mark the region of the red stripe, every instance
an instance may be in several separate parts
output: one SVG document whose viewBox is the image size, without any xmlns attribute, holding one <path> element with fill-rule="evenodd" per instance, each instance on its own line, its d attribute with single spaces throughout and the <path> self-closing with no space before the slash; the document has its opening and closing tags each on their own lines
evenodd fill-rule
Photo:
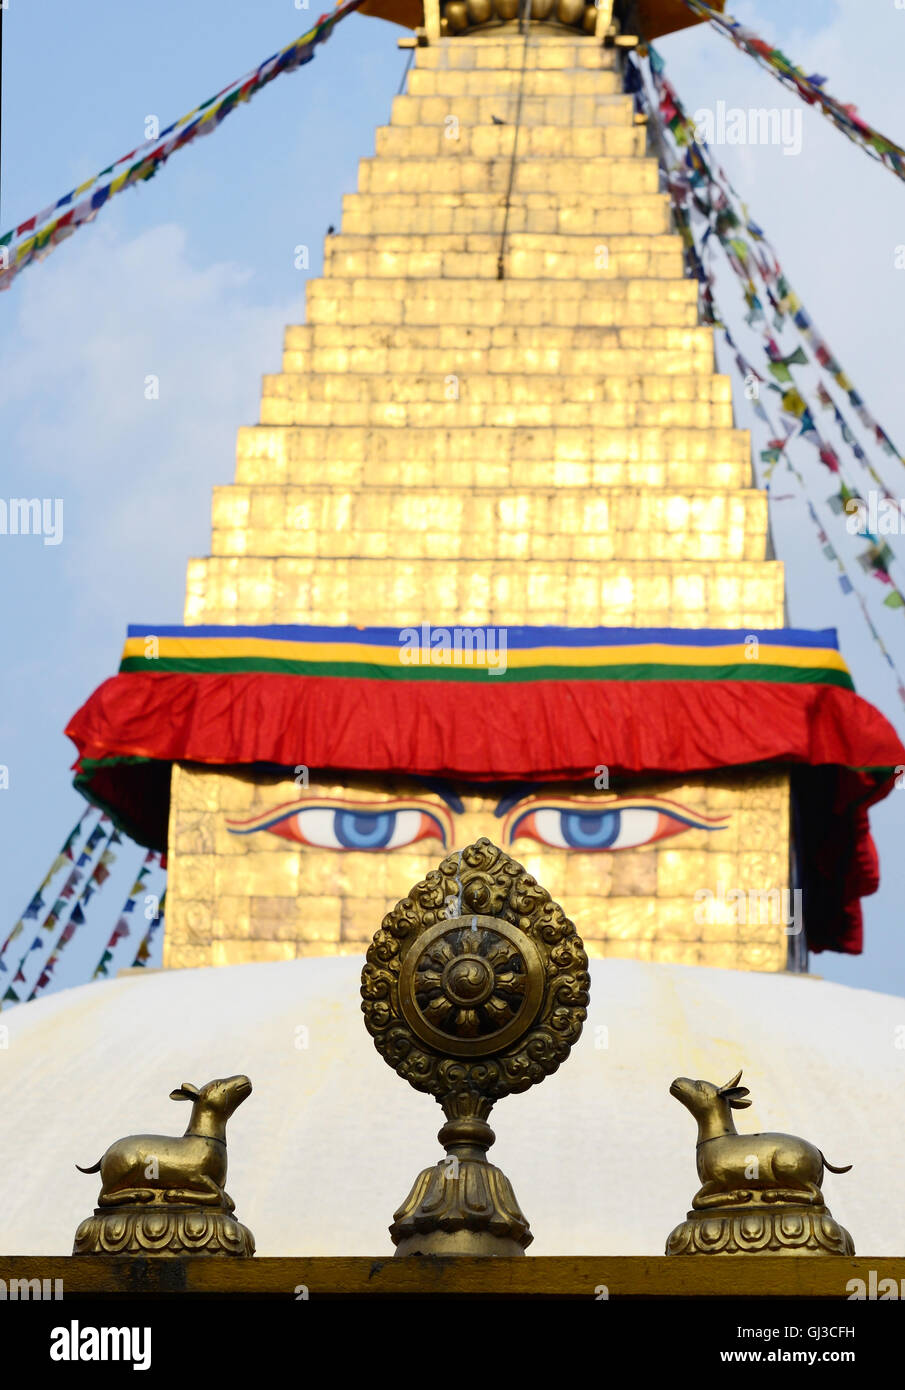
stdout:
<svg viewBox="0 0 905 1390">
<path fill-rule="evenodd" d="M 123 673 L 106 681 L 74 716 L 66 731 L 83 756 L 136 755 L 171 761 L 180 759 L 222 764 L 263 762 L 378 771 L 402 770 L 488 779 L 584 776 L 603 762 L 614 771 L 639 772 L 710 770 L 767 761 L 877 768 L 905 764 L 905 749 L 885 717 L 855 693 L 833 686 L 772 683 L 540 681 L 515 685 L 382 681 L 337 677 L 301 677 L 271 673 L 135 673 Z"/>
</svg>

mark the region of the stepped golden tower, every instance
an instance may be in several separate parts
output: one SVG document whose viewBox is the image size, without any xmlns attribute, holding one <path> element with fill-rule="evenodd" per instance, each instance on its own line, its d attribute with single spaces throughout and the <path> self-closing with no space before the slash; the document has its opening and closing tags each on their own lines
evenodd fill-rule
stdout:
<svg viewBox="0 0 905 1390">
<path fill-rule="evenodd" d="M 649 628 L 781 628 L 784 610 L 782 565 L 768 556 L 766 496 L 752 486 L 749 435 L 734 426 L 729 380 L 716 373 L 712 330 L 697 323 L 697 285 L 688 278 L 646 128 L 623 91 L 620 48 L 575 23 L 470 27 L 449 4 L 440 31 L 416 47 L 409 80 L 344 206 L 341 228 L 326 241 L 323 277 L 307 284 L 306 324 L 287 328 L 282 373 L 264 378 L 260 423 L 240 430 L 235 483 L 214 489 L 211 555 L 189 563 L 185 619 L 188 625 L 308 624 L 400 628 L 421 623 Z M 363 951 L 385 911 L 436 862 L 438 838 L 450 849 L 509 827 L 516 856 L 567 906 L 591 954 L 770 970 L 786 968 L 788 924 L 695 910 L 702 891 L 718 899 L 722 886 L 771 894 L 790 887 L 790 783 L 784 769 L 648 779 L 631 786 L 559 784 L 555 806 L 513 818 L 499 787 L 432 787 L 402 776 L 328 775 L 306 766 L 303 751 L 294 773 L 178 765 L 172 775 L 165 965 L 179 967 Z M 588 815 L 621 815 L 619 835 L 586 847 L 563 839 L 556 816 Z"/>
</svg>

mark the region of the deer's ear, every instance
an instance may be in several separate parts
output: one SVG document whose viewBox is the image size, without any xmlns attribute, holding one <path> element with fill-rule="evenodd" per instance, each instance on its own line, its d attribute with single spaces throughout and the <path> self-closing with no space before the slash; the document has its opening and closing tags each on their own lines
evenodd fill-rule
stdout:
<svg viewBox="0 0 905 1390">
<path fill-rule="evenodd" d="M 751 1099 L 745 1098 L 749 1096 L 749 1088 L 737 1086 L 726 1092 L 722 1093 L 728 1101 L 731 1108 L 747 1108 L 752 1104 Z"/>
<path fill-rule="evenodd" d="M 174 1100 L 194 1100 L 200 1095 L 198 1088 L 191 1083 L 182 1083 L 181 1087 L 174 1090 L 170 1093 L 170 1098 Z"/>
<path fill-rule="evenodd" d="M 733 1088 L 737 1088 L 742 1075 L 742 1069 L 740 1069 L 736 1075 L 729 1081 L 719 1088 L 719 1094 L 723 1096 L 727 1095 Z"/>
</svg>

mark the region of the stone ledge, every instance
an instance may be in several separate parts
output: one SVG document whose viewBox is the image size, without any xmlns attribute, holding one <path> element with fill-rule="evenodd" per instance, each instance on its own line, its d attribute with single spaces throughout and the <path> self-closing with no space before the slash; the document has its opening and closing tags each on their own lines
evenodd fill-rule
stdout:
<svg viewBox="0 0 905 1390">
<path fill-rule="evenodd" d="M 696 1259 L 685 1257 L 594 1257 L 451 1258 L 421 1257 L 395 1259 L 389 1254 L 370 1257 L 193 1258 L 139 1259 L 118 1256 L 60 1257 L 0 1257 L 0 1277 L 8 1286 L 11 1279 L 62 1279 L 64 1300 L 103 1296 L 248 1297 L 295 1300 L 302 1285 L 311 1297 L 422 1296 L 596 1300 L 603 1285 L 610 1299 L 788 1297 L 848 1300 L 847 1282 L 860 1278 L 868 1288 L 886 1279 L 905 1280 L 905 1258 L 886 1258 L 817 1256 L 810 1258 L 739 1256 Z"/>
</svg>

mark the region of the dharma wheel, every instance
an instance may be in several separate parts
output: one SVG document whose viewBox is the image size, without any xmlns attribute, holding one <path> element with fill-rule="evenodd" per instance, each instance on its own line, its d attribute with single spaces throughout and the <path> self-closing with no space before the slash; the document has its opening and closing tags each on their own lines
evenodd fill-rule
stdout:
<svg viewBox="0 0 905 1390">
<path fill-rule="evenodd" d="M 361 981 L 365 1024 L 382 1056 L 409 1084 L 436 1097 L 447 1119 L 438 1136 L 448 1156 L 419 1176 L 389 1229 L 398 1254 L 521 1254 L 533 1238 L 506 1176 L 485 1159 L 495 1136 L 486 1120 L 495 1101 L 508 1094 L 523 1091 L 558 1069 L 580 1035 L 588 1001 L 588 963 L 581 940 L 561 908 L 524 868 L 485 837 L 447 858 L 387 914 L 368 951 Z"/>
</svg>

